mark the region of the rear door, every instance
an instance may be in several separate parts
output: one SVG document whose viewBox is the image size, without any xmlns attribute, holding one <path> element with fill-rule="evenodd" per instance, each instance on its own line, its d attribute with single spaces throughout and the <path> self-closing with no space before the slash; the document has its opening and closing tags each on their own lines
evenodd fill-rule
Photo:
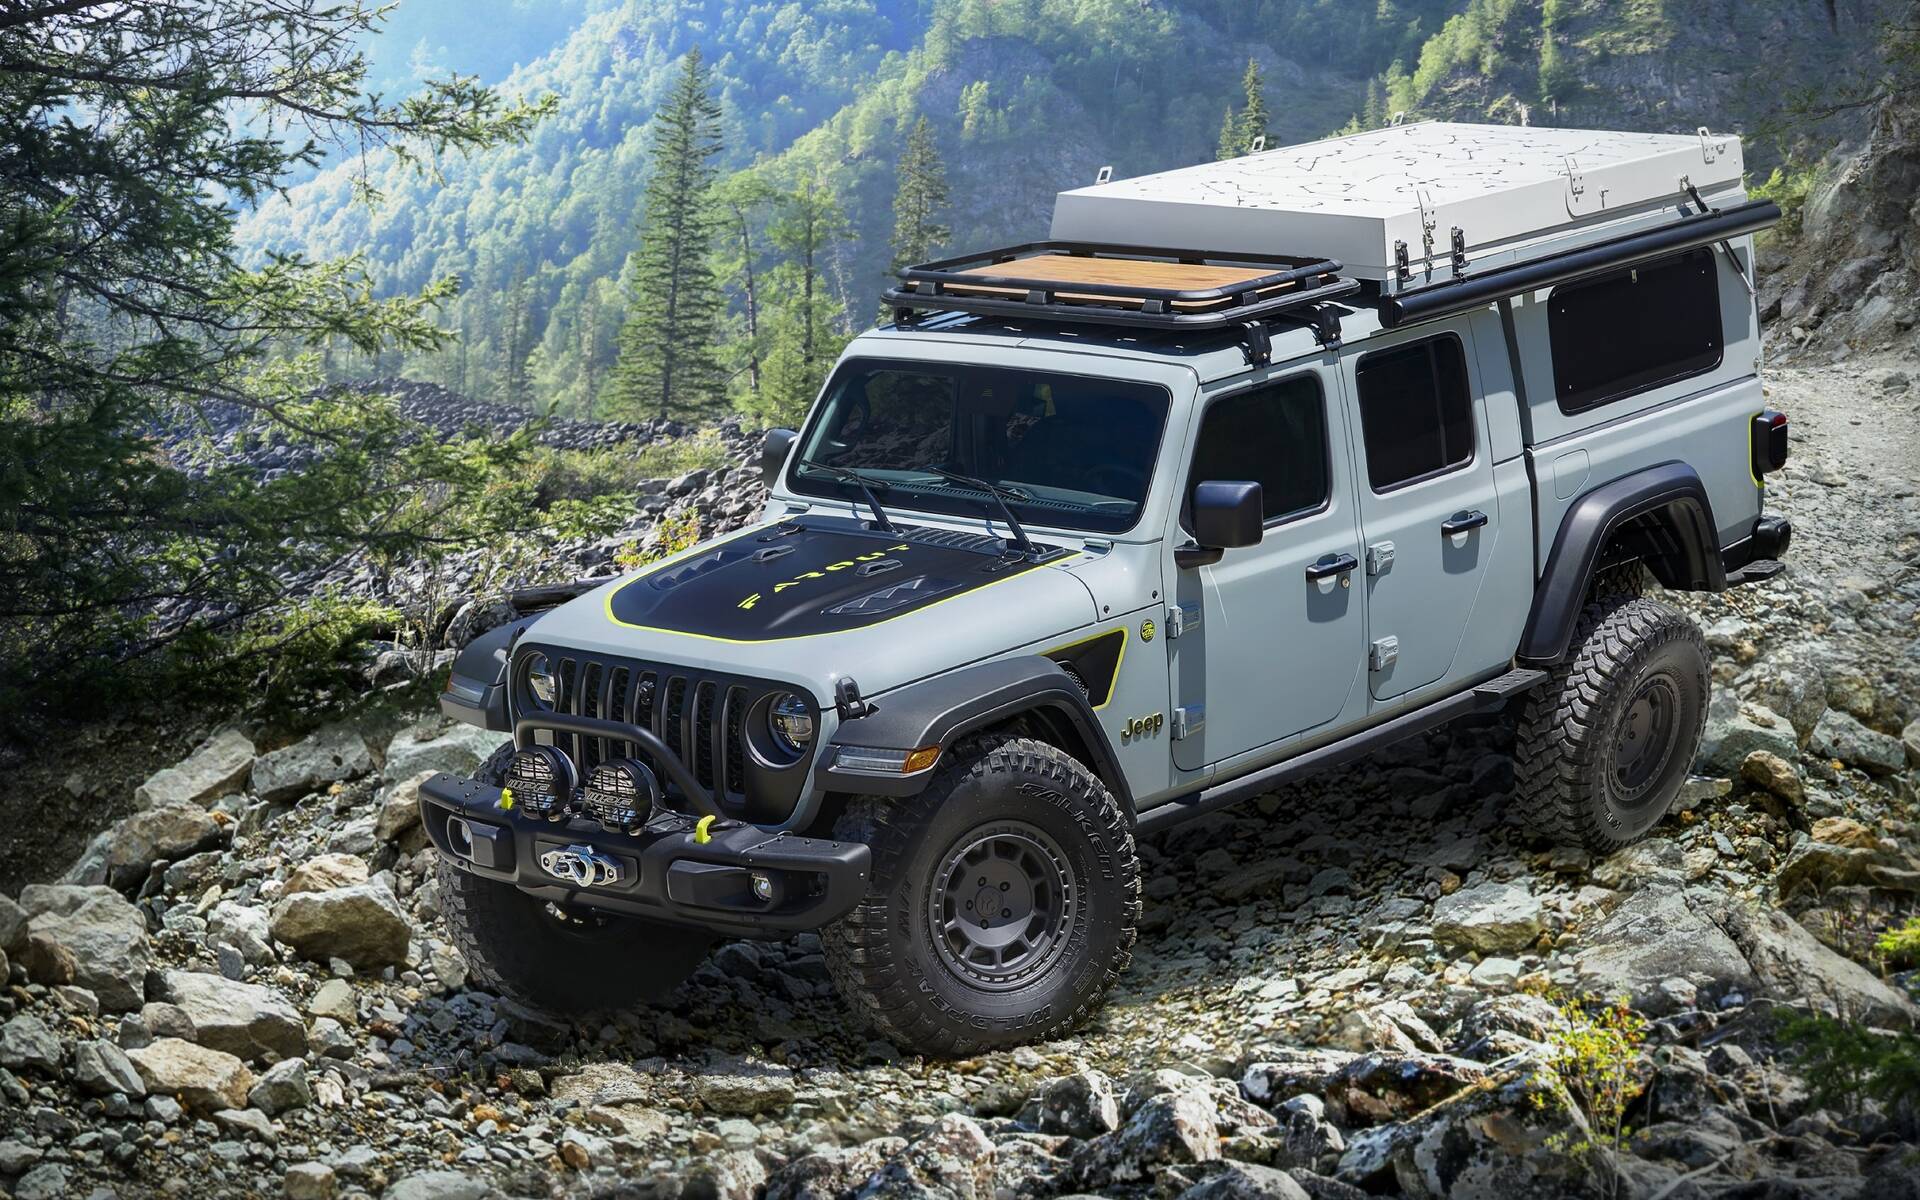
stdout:
<svg viewBox="0 0 1920 1200">
<path fill-rule="evenodd" d="M 1193 616 L 1168 646 L 1175 698 L 1188 732 L 1173 741 L 1174 762 L 1182 770 L 1197 770 L 1331 721 L 1344 709 L 1357 684 L 1364 653 L 1364 612 L 1355 578 L 1360 547 L 1345 415 L 1336 366 L 1283 370 L 1204 398 L 1183 484 L 1181 509 L 1166 544 L 1190 542 L 1188 509 L 1194 485 L 1209 480 L 1250 480 L 1262 483 L 1266 519 L 1260 544 L 1226 551 L 1217 563 L 1196 567 L 1166 566 L 1174 604 Z"/>
<path fill-rule="evenodd" d="M 1359 456 L 1358 484 L 1369 644 L 1367 653 L 1370 691 L 1376 700 L 1390 700 L 1449 675 L 1486 573 L 1499 522 L 1485 409 L 1464 320 L 1419 332 L 1342 359 Z"/>
</svg>

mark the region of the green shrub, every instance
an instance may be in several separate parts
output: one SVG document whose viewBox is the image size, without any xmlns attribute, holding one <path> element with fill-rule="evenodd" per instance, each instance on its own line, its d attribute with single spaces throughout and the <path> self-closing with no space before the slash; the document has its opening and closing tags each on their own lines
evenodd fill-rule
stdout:
<svg viewBox="0 0 1920 1200">
<path fill-rule="evenodd" d="M 1875 951 L 1888 966 L 1897 969 L 1909 969 L 1920 965 L 1920 916 L 1908 918 L 1901 923 L 1881 933 L 1875 943 Z"/>
<path fill-rule="evenodd" d="M 1889 1113 L 1911 1126 L 1920 1111 L 1920 1037 L 1910 1032 L 1881 1031 L 1818 1014 L 1785 1016 L 1777 1025 L 1777 1034 L 1806 1078 L 1813 1103 L 1851 1113 L 1860 1112 L 1866 1100 L 1876 1101 Z"/>
<path fill-rule="evenodd" d="M 1791 162 L 1782 167 L 1776 167 L 1765 181 L 1749 188 L 1749 198 L 1771 200 L 1781 208 L 1782 217 L 1777 229 L 1781 233 L 1796 235 L 1802 230 L 1805 205 L 1819 182 L 1820 173 L 1817 167 L 1805 167 L 1796 165 Z"/>
<path fill-rule="evenodd" d="M 1596 1143 L 1618 1150 L 1630 1132 L 1624 1121 L 1629 1104 L 1644 1091 L 1646 1072 L 1640 1055 L 1647 1033 L 1647 1021 L 1631 1009 L 1624 998 L 1609 1002 L 1576 999 L 1549 991 L 1542 995 L 1559 1010 L 1566 1024 L 1548 1034 L 1549 1062 L 1585 1115 Z M 1592 1148 L 1592 1144 L 1565 1147 L 1576 1154 Z"/>
</svg>

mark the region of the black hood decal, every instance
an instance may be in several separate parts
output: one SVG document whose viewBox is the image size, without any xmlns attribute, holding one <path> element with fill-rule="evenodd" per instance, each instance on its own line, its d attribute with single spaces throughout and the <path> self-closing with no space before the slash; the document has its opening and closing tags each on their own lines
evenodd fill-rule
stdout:
<svg viewBox="0 0 1920 1200">
<path fill-rule="evenodd" d="M 1072 556 L 1070 550 L 1043 546 L 1039 559 L 1008 552 L 1000 539 L 939 529 L 907 527 L 884 533 L 852 519 L 810 517 L 744 533 L 621 584 L 606 597 L 606 616 L 618 625 L 740 641 L 770 641 L 857 629 L 897 617 Z"/>
</svg>

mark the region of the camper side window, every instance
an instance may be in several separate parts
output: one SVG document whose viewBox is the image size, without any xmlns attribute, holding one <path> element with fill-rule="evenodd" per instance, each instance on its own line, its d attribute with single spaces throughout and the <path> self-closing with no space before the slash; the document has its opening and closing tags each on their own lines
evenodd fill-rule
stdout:
<svg viewBox="0 0 1920 1200">
<path fill-rule="evenodd" d="M 1549 328 L 1556 398 L 1563 412 L 1573 414 L 1717 368 L 1723 359 L 1723 335 L 1714 250 L 1706 247 L 1555 288 L 1548 298 Z"/>
</svg>

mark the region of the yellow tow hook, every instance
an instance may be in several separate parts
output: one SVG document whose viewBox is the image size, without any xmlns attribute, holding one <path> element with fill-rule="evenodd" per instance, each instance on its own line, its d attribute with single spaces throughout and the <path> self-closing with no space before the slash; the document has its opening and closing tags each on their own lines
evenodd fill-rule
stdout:
<svg viewBox="0 0 1920 1200">
<path fill-rule="evenodd" d="M 510 811 L 513 807 L 513 797 L 510 787 L 503 787 L 496 806 L 499 810 Z"/>
<path fill-rule="evenodd" d="M 693 833 L 693 838 L 696 844 L 704 845 L 712 841 L 709 829 L 716 817 L 709 814 L 701 817 L 696 824 Z"/>
</svg>

